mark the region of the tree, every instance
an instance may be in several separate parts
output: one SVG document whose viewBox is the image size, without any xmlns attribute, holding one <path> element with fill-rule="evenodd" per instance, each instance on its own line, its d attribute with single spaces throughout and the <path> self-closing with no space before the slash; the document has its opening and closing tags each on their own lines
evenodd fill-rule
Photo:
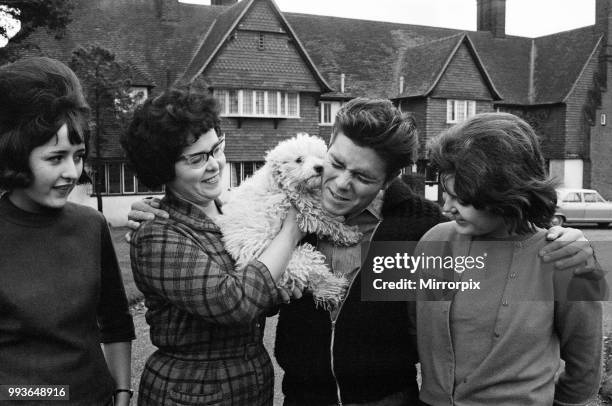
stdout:
<svg viewBox="0 0 612 406">
<path fill-rule="evenodd" d="M 0 49 L 0 63 L 5 63 L 17 59 L 24 49 L 36 48 L 36 46 L 25 41 L 37 28 L 45 28 L 54 33 L 56 38 L 61 38 L 65 32 L 65 28 L 71 22 L 70 15 L 74 8 L 73 0 L 4 0 L 0 6 L 0 40 L 8 41 L 7 45 Z M 20 25 L 20 29 L 13 37 L 11 28 Z"/>
<path fill-rule="evenodd" d="M 100 171 L 105 170 L 101 161 L 103 157 L 102 148 L 107 141 L 108 131 L 122 132 L 125 128 L 129 117 L 134 105 L 134 101 L 130 94 L 131 73 L 129 65 L 116 60 L 115 56 L 111 51 L 96 45 L 91 45 L 87 47 L 79 47 L 73 51 L 70 66 L 75 72 L 81 81 L 86 97 L 91 109 L 90 133 L 93 138 L 90 142 L 90 149 L 93 153 L 93 160 L 95 175 L 94 186 L 97 199 L 98 210 L 102 212 L 101 180 Z"/>
</svg>

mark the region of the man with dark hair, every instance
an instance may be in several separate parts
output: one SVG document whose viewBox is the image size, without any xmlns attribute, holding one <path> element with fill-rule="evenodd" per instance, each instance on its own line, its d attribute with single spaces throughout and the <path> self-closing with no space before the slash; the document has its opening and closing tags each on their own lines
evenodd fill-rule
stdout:
<svg viewBox="0 0 612 406">
<path fill-rule="evenodd" d="M 419 401 L 415 365 L 418 361 L 414 328 L 409 322 L 407 305 L 401 302 L 361 302 L 361 282 L 359 270 L 361 263 L 361 246 L 338 247 L 324 240 L 312 241 L 325 254 L 328 264 L 334 273 L 343 275 L 350 280 L 350 288 L 342 304 L 331 312 L 315 306 L 311 296 L 307 295 L 280 309 L 275 350 L 277 361 L 284 370 L 283 389 L 286 405 L 321 405 L 365 403 L 397 405 L 414 404 Z M 338 111 L 328 152 L 328 161 L 324 169 L 322 185 L 323 207 L 334 214 L 345 216 L 347 224 L 359 227 L 363 234 L 363 241 L 417 241 L 429 229 L 445 219 L 437 205 L 414 194 L 398 177 L 400 169 L 411 161 L 418 140 L 414 120 L 401 112 L 388 100 L 354 99 Z"/>
<path fill-rule="evenodd" d="M 345 275 L 350 281 L 349 291 L 339 307 L 331 311 L 316 307 L 310 294 L 281 307 L 277 329 L 275 353 L 278 362 L 285 372 L 282 385 L 286 406 L 341 405 L 351 404 L 384 406 L 419 405 L 415 363 L 419 362 L 416 350 L 415 326 L 410 322 L 408 306 L 401 302 L 369 302 L 361 300 L 361 246 L 337 247 L 326 241 L 311 241 L 324 253 L 333 273 Z M 328 151 L 328 160 L 323 173 L 323 206 L 333 214 L 345 216 L 347 224 L 358 226 L 364 235 L 363 241 L 418 241 L 424 233 L 439 222 L 446 221 L 437 205 L 414 194 L 398 177 L 400 170 L 410 163 L 418 142 L 414 119 L 400 111 L 388 100 L 357 98 L 344 105 L 337 115 Z M 584 237 L 579 230 L 565 230 L 565 239 L 574 240 Z M 574 259 L 580 263 L 590 256 L 591 252 L 578 254 Z"/>
<path fill-rule="evenodd" d="M 309 241 L 325 254 L 327 262 L 334 273 L 345 275 L 350 281 L 349 291 L 340 305 L 331 311 L 315 307 L 312 296 L 306 295 L 281 307 L 276 335 L 275 356 L 285 373 L 282 385 L 286 406 L 350 405 L 393 406 L 419 404 L 415 365 L 417 361 L 415 327 L 409 320 L 406 302 L 361 302 L 361 246 L 339 247 L 310 235 Z M 322 204 L 330 213 L 346 217 L 346 224 L 358 226 L 363 235 L 363 241 L 418 241 L 423 234 L 439 222 L 446 221 L 437 205 L 414 194 L 398 177 L 400 170 L 411 162 L 418 142 L 416 127 L 413 119 L 396 108 L 389 100 L 357 98 L 344 105 L 337 115 L 322 178 Z M 557 228 L 556 234 L 562 235 L 549 246 L 549 251 L 557 250 L 549 259 L 571 257 L 563 265 L 567 267 L 582 263 L 593 254 L 590 247 L 577 252 L 568 248 L 570 243 L 584 238 L 579 230 Z M 139 221 L 152 218 L 152 214 L 132 211 L 129 219 Z M 156 210 L 138 202 L 132 208 L 161 214 Z"/>
</svg>

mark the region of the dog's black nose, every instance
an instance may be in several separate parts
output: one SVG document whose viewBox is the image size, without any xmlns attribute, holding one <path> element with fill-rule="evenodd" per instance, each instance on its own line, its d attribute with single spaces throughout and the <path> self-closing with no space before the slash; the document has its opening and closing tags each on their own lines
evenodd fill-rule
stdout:
<svg viewBox="0 0 612 406">
<path fill-rule="evenodd" d="M 323 166 L 321 165 L 316 165 L 315 164 L 314 169 L 317 174 L 321 174 L 323 171 Z"/>
</svg>

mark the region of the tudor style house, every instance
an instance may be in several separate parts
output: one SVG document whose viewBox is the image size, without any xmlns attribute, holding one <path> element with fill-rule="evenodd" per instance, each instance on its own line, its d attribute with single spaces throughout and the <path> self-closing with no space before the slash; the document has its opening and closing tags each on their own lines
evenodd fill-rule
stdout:
<svg viewBox="0 0 612 406">
<path fill-rule="evenodd" d="M 451 125 L 479 112 L 507 111 L 521 116 L 534 126 L 540 136 L 550 172 L 566 187 L 593 187 L 612 200 L 612 121 L 612 94 L 607 85 L 612 73 L 612 0 L 597 0 L 595 25 L 533 39 L 505 35 L 505 0 L 477 0 L 477 31 L 472 31 L 281 12 L 273 0 L 212 0 L 210 5 L 183 4 L 175 0 L 75 0 L 76 6 L 65 36 L 58 41 L 41 31 L 32 37 L 42 53 L 69 62 L 71 51 L 80 45 L 98 44 L 114 52 L 118 58 L 129 63 L 139 72 L 132 86 L 150 97 L 177 82 L 201 81 L 216 95 L 222 106 L 222 130 L 227 140 L 226 188 L 234 187 L 261 165 L 266 151 L 280 141 L 301 131 L 329 138 L 336 112 L 344 102 L 358 96 L 391 98 L 402 110 L 412 112 L 417 120 L 421 145 L 417 163 L 405 163 L 409 170 L 427 173 L 426 141 Z M 110 133 L 101 151 L 104 171 L 100 171 L 105 197 L 105 212 L 114 225 L 123 222 L 130 201 L 152 192 L 142 187 L 127 166 L 115 134 Z M 87 193 L 79 198 L 87 203 Z"/>
</svg>

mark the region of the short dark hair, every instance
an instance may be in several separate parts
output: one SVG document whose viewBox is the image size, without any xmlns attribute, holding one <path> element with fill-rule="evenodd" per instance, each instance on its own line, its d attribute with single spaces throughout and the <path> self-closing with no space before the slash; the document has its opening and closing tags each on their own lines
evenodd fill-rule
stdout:
<svg viewBox="0 0 612 406">
<path fill-rule="evenodd" d="M 80 83 L 73 71 L 60 61 L 44 57 L 30 57 L 0 67 L 0 189 L 10 190 L 29 186 L 33 179 L 29 163 L 29 156 L 33 149 L 48 142 L 65 123 L 68 128 L 68 136 L 71 144 L 86 144 L 88 108 Z M 84 169 L 78 183 L 90 182 Z"/>
<path fill-rule="evenodd" d="M 430 141 L 429 145 L 430 157 L 433 166 L 439 171 L 442 188 L 450 175 L 454 177 L 454 193 L 462 202 L 503 217 L 509 231 L 524 234 L 534 230 L 534 226 L 548 227 L 556 205 L 555 183 L 547 174 L 538 138 L 531 126 L 517 116 L 506 113 L 483 113 L 474 116 L 461 123 L 454 126 Z"/>
<path fill-rule="evenodd" d="M 143 105 L 138 107 L 125 135 L 121 137 L 121 142 L 131 166 L 140 181 L 145 185 L 152 188 L 158 187 L 174 179 L 175 175 L 174 167 L 184 148 L 196 142 L 200 136 L 214 128 L 220 136 L 218 104 L 208 91 L 198 86 L 182 86 L 167 90 L 155 98 L 147 100 Z"/>
<path fill-rule="evenodd" d="M 384 162 L 387 181 L 393 176 L 398 174 L 401 169 L 409 165 L 413 160 L 418 142 L 418 138 L 415 120 L 408 113 L 403 113 L 388 100 L 382 99 L 356 98 L 345 104 L 337 113 L 334 125 L 330 144 L 334 142 L 336 135 L 341 132 L 359 146 L 373 149 Z"/>
</svg>

